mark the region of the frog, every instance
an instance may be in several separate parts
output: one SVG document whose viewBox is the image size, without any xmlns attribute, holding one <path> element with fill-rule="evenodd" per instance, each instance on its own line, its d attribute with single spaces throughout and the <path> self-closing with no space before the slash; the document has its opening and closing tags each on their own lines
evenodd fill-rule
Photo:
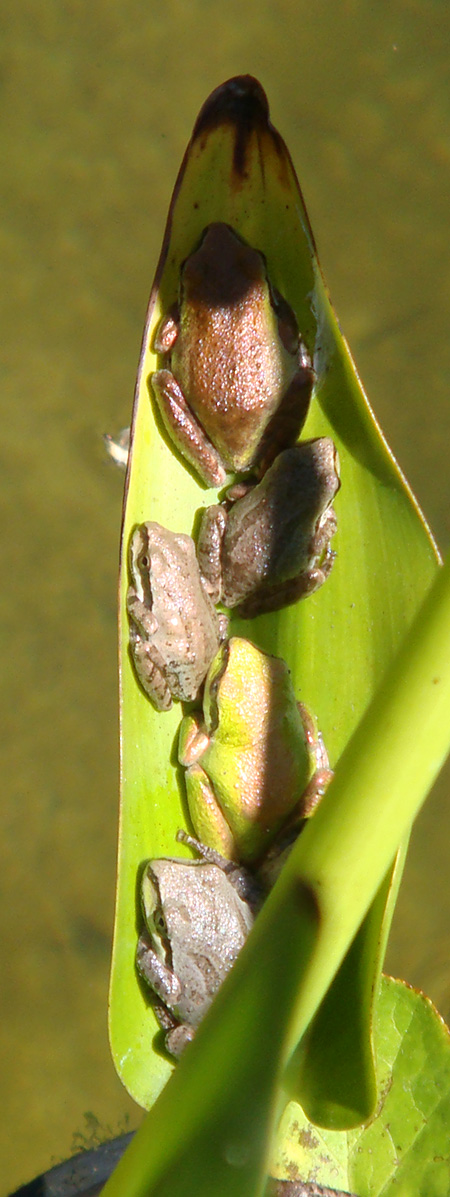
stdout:
<svg viewBox="0 0 450 1197">
<path fill-rule="evenodd" d="M 159 1023 L 165 1034 L 165 1048 L 177 1059 L 192 1039 L 198 1026 L 246 940 L 263 899 L 262 888 L 250 873 L 180 830 L 176 838 L 193 848 L 200 859 L 157 858 L 146 863 L 141 880 L 141 903 L 145 927 L 139 938 L 136 955 L 137 971 L 153 992 L 153 1007 Z"/>
<path fill-rule="evenodd" d="M 203 843 L 245 866 L 254 866 L 263 856 L 288 821 L 290 825 L 285 843 L 280 844 L 279 852 L 288 851 L 304 820 L 312 814 L 332 777 L 326 750 L 315 719 L 304 704 L 297 701 L 288 667 L 283 659 L 269 655 L 245 638 L 234 636 L 220 646 L 206 678 L 203 695 L 203 711 L 188 713 L 181 722 L 178 745 L 178 758 L 184 768 L 188 810 L 194 832 Z M 277 872 L 277 862 L 272 859 L 267 871 L 273 880 Z"/>
<path fill-rule="evenodd" d="M 315 376 L 309 354 L 299 334 L 296 317 L 290 305 L 270 283 L 265 257 L 225 222 L 213 222 L 204 229 L 198 246 L 181 266 L 178 302 L 163 317 L 155 332 L 153 351 L 164 359 L 161 367 L 149 375 L 149 383 L 168 434 L 184 458 L 208 487 L 222 487 L 229 472 L 240 475 L 257 467 L 261 475 L 280 450 L 296 442 L 306 418 Z"/>
<path fill-rule="evenodd" d="M 129 620 L 130 656 L 140 685 L 158 712 L 171 709 L 173 699 L 190 701 L 196 698 L 220 643 L 226 634 L 227 618 L 217 612 L 207 592 L 199 571 L 193 540 L 189 535 L 172 532 L 156 522 L 148 521 L 135 527 L 130 539 L 129 560 L 131 581 L 126 602 Z"/>
<path fill-rule="evenodd" d="M 229 489 L 223 503 L 207 507 L 202 517 L 197 544 L 197 555 L 203 580 L 214 603 L 221 601 L 228 608 L 236 607 L 239 615 L 246 618 L 279 609 L 311 594 L 324 584 L 331 571 L 336 555 L 330 548 L 330 542 L 338 526 L 332 502 L 340 486 L 339 459 L 333 440 L 327 436 L 300 443 L 281 452 L 258 484 L 251 486 L 240 484 Z"/>
</svg>

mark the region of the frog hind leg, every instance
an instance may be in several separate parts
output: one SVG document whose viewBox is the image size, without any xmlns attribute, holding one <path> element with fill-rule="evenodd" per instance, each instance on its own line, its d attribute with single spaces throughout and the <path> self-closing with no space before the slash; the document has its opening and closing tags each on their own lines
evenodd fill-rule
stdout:
<svg viewBox="0 0 450 1197">
<path fill-rule="evenodd" d="M 219 806 L 206 773 L 199 764 L 194 764 L 187 769 L 185 777 L 187 798 L 190 818 L 196 835 L 200 841 L 229 859 L 237 859 L 235 840 L 230 828 Z"/>
<path fill-rule="evenodd" d="M 188 405 L 178 384 L 170 371 L 162 369 L 150 374 L 150 382 L 162 420 L 171 440 L 208 486 L 215 487 L 223 485 L 227 475 L 220 455 L 209 440 L 201 426 L 196 420 Z"/>
<path fill-rule="evenodd" d="M 167 1050 L 175 1059 L 179 1059 L 188 1043 L 191 1042 L 195 1034 L 195 1029 L 187 1024 L 182 1023 L 174 1026 L 166 1035 L 165 1040 Z"/>
<path fill-rule="evenodd" d="M 162 659 L 156 648 L 138 635 L 133 635 L 130 630 L 129 654 L 138 681 L 144 692 L 158 711 L 168 711 L 172 705 L 172 693 L 164 674 Z"/>
<path fill-rule="evenodd" d="M 324 560 L 320 566 L 314 566 L 294 578 L 287 579 L 271 587 L 263 586 L 255 591 L 242 603 L 237 606 L 237 614 L 246 620 L 260 614 L 271 612 L 290 605 L 312 594 L 322 586 L 331 571 L 336 554 L 328 548 Z"/>
<path fill-rule="evenodd" d="M 197 543 L 197 558 L 201 574 L 208 593 L 213 603 L 220 601 L 222 591 L 221 564 L 221 558 L 222 544 L 227 521 L 227 513 L 224 505 L 211 505 L 205 509 L 201 521 Z"/>
<path fill-rule="evenodd" d="M 337 522 L 334 509 L 330 505 L 320 520 L 310 544 L 310 555 L 311 565 L 294 577 L 285 579 L 270 586 L 263 584 L 249 595 L 237 608 L 237 613 L 245 619 L 282 608 L 309 596 L 322 586 L 331 572 L 336 556 L 329 543 L 337 528 Z"/>
<path fill-rule="evenodd" d="M 295 444 L 303 427 L 308 413 L 315 376 L 312 367 L 306 365 L 300 367 L 289 385 L 281 402 L 269 421 L 259 443 L 256 462 L 259 476 L 263 475 L 278 455 L 280 451 Z"/>
<path fill-rule="evenodd" d="M 180 997 L 181 990 L 180 981 L 171 970 L 159 957 L 154 950 L 150 936 L 144 931 L 139 937 L 136 954 L 136 966 L 139 973 L 166 1007 L 171 1008 Z"/>
</svg>

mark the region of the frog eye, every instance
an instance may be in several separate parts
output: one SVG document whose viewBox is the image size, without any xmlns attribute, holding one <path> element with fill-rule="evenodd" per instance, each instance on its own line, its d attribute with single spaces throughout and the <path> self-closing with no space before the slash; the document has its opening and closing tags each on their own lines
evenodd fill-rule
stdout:
<svg viewBox="0 0 450 1197">
<path fill-rule="evenodd" d="M 162 908 L 158 907 L 154 911 L 152 917 L 152 925 L 155 932 L 160 938 L 167 938 L 167 927 Z"/>
<path fill-rule="evenodd" d="M 150 566 L 150 559 L 147 553 L 144 552 L 140 555 L 139 560 L 139 567 L 145 570 L 148 570 Z"/>
</svg>

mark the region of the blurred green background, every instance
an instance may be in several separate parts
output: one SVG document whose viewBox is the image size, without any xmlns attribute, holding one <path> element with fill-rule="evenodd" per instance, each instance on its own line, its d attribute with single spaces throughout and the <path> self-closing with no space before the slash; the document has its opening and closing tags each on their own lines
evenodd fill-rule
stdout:
<svg viewBox="0 0 450 1197">
<path fill-rule="evenodd" d="M 116 580 L 123 476 L 105 459 L 100 435 L 128 423 L 145 312 L 173 183 L 199 107 L 213 88 L 235 73 L 255 73 L 268 93 L 273 121 L 286 139 L 301 181 L 328 286 L 371 402 L 444 552 L 450 541 L 448 492 L 450 248 L 448 217 L 450 170 L 450 8 L 440 0 L 313 0 L 189 0 L 127 0 L 9 0 L 2 8 L 1 73 L 2 218 L 1 363 L 3 405 L 0 482 L 2 506 L 2 828 L 0 844 L 2 968 L 0 986 L 1 1196 L 73 1150 L 137 1125 L 141 1116 L 116 1079 L 107 1044 L 106 1007 L 114 893 L 118 779 L 116 647 Z M 448 805 L 450 770 L 446 770 L 416 826 L 389 950 L 388 969 L 426 990 L 450 1019 Z"/>
</svg>

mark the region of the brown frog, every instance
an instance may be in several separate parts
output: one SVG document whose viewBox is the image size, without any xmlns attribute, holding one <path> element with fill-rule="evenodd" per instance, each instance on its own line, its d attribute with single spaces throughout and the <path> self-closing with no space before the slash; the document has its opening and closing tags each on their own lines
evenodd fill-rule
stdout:
<svg viewBox="0 0 450 1197">
<path fill-rule="evenodd" d="M 269 283 L 264 256 L 244 242 L 227 224 L 218 221 L 206 227 L 199 247 L 186 260 L 181 268 L 179 304 L 162 320 L 154 341 L 154 350 L 166 359 L 164 366 L 149 377 L 164 423 L 174 443 L 208 486 L 222 486 L 228 472 L 241 473 L 257 467 L 261 474 L 281 449 L 295 442 L 306 418 L 314 377 L 312 366 L 299 334 L 294 313 L 286 301 Z"/>
<path fill-rule="evenodd" d="M 317 438 L 281 452 L 257 486 L 247 489 L 241 485 L 230 489 L 225 503 L 208 507 L 203 515 L 198 539 L 197 554 L 201 572 L 213 602 L 220 601 L 246 618 L 284 606 L 312 593 L 321 586 L 331 571 L 335 555 L 330 548 L 330 539 L 335 533 L 337 524 L 332 502 L 340 486 L 338 456 L 331 438 Z"/>
</svg>

